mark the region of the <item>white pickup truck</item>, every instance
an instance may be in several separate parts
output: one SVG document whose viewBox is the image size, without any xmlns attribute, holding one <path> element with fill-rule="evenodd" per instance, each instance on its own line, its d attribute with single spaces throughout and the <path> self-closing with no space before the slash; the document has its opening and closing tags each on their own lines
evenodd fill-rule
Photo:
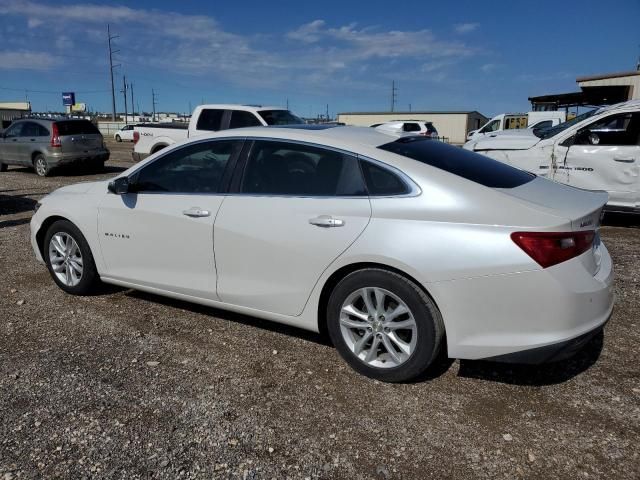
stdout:
<svg viewBox="0 0 640 480">
<path fill-rule="evenodd" d="M 156 152 L 174 143 L 213 131 L 244 127 L 278 125 L 302 124 L 304 121 L 287 110 L 280 107 L 245 105 L 216 104 L 212 105 L 201 105 L 196 107 L 188 124 L 143 124 L 135 127 L 133 135 L 134 144 L 133 159 L 139 161 Z"/>
<path fill-rule="evenodd" d="M 562 183 L 590 190 L 606 190 L 610 197 L 606 210 L 613 211 L 640 213 L 640 99 L 626 102 L 589 111 L 569 121 L 541 131 L 520 130 L 495 136 L 487 136 L 467 143 L 464 147 L 503 162 Z"/>
<path fill-rule="evenodd" d="M 532 111 L 527 113 L 510 113 L 500 114 L 492 118 L 484 125 L 480 129 L 470 131 L 467 136 L 468 141 L 476 140 L 486 135 L 493 135 L 503 131 L 518 129 L 540 129 L 552 127 L 566 121 L 567 117 L 565 111 Z"/>
</svg>

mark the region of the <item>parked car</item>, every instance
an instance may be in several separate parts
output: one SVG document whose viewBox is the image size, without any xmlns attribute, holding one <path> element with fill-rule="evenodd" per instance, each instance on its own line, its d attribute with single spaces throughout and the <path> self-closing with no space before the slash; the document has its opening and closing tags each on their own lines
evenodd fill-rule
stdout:
<svg viewBox="0 0 640 480">
<path fill-rule="evenodd" d="M 133 157 L 134 161 L 139 161 L 156 152 L 179 141 L 215 131 L 237 128 L 259 126 L 277 126 L 297 124 L 304 124 L 304 121 L 287 110 L 279 107 L 248 105 L 237 105 L 216 104 L 212 105 L 202 105 L 195 108 L 188 125 L 184 124 L 159 125 L 145 124 L 134 128 L 134 148 Z"/>
<path fill-rule="evenodd" d="M 397 137 L 368 128 L 315 126 L 295 128 L 249 128 L 206 135 L 168 147 L 113 179 L 64 187 L 41 199 L 31 222 L 31 241 L 36 257 L 46 264 L 56 284 L 69 294 L 87 295 L 100 281 L 238 312 L 315 331 L 327 331 L 340 354 L 358 372 L 385 381 L 406 381 L 427 369 L 445 340 L 449 357 L 524 362 L 555 360 L 572 353 L 602 328 L 613 308 L 612 261 L 598 234 L 600 215 L 608 194 L 570 188 L 457 147 L 419 136 Z"/>
<path fill-rule="evenodd" d="M 421 135 L 432 138 L 438 138 L 438 133 L 432 122 L 416 120 L 400 120 L 396 121 L 391 121 L 372 125 L 370 126 L 380 131 L 397 135 Z"/>
<path fill-rule="evenodd" d="M 116 142 L 129 141 L 134 141 L 134 125 L 130 124 L 124 126 L 120 129 L 114 134 L 114 138 Z"/>
<path fill-rule="evenodd" d="M 0 171 L 6 171 L 8 165 L 17 165 L 33 167 L 38 176 L 48 176 L 53 169 L 62 165 L 76 164 L 89 165 L 97 170 L 102 169 L 110 154 L 104 143 L 102 134 L 89 120 L 57 118 L 59 119 L 27 118 L 14 121 L 0 136 Z"/>
<path fill-rule="evenodd" d="M 640 101 L 632 100 L 627 102 L 588 111 L 572 120 L 544 130 L 485 138 L 465 144 L 465 148 L 562 183 L 590 190 L 606 190 L 610 195 L 606 210 L 640 213 Z"/>
<path fill-rule="evenodd" d="M 512 113 L 500 114 L 492 118 L 484 125 L 480 129 L 470 131 L 467 135 L 467 141 L 477 140 L 485 136 L 492 136 L 506 131 L 524 129 L 542 129 L 557 125 L 567 120 L 566 112 L 562 111 L 533 111 L 526 113 Z"/>
</svg>

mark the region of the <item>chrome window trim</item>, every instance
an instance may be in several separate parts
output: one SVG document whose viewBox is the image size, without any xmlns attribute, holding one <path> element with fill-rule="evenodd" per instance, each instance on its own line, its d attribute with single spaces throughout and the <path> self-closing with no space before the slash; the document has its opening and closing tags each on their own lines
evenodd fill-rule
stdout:
<svg viewBox="0 0 640 480">
<path fill-rule="evenodd" d="M 177 148 L 163 149 L 162 154 L 152 160 L 140 166 L 127 176 L 130 178 L 139 173 L 142 169 L 178 149 L 192 146 L 196 144 L 221 141 L 255 141 L 262 140 L 298 144 L 332 151 L 352 156 L 358 160 L 371 162 L 399 177 L 409 190 L 406 194 L 390 195 L 334 196 L 271 194 L 255 194 L 238 192 L 231 193 L 227 192 L 223 193 L 163 192 L 139 192 L 135 194 L 150 195 L 196 195 L 219 196 L 239 196 L 269 198 L 301 198 L 324 199 L 360 199 L 409 198 L 421 195 L 422 191 L 418 185 L 406 174 L 398 168 L 376 159 L 336 147 L 319 144 L 307 141 L 286 139 L 274 137 L 244 136 L 224 136 L 226 137 L 205 138 L 192 141 Z"/>
</svg>

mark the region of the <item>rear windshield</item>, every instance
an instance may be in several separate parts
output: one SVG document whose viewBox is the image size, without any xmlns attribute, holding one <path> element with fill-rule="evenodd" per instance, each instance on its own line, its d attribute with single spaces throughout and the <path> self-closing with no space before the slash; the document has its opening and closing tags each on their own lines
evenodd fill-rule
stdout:
<svg viewBox="0 0 640 480">
<path fill-rule="evenodd" d="M 305 123 L 304 121 L 287 110 L 265 110 L 257 112 L 264 120 L 268 125 L 284 125 L 301 124 Z"/>
<path fill-rule="evenodd" d="M 472 152 L 459 147 L 454 147 L 441 142 L 418 136 L 413 137 L 403 137 L 393 142 L 377 147 L 383 150 L 407 157 L 440 169 L 482 185 L 492 188 L 514 188 L 527 183 L 534 179 L 535 175 L 515 168 L 487 157 Z"/>
<path fill-rule="evenodd" d="M 90 122 L 86 120 L 76 120 L 72 121 L 61 121 L 55 122 L 58 128 L 58 134 L 61 136 L 71 135 L 86 134 L 100 134 L 99 130 Z"/>
</svg>

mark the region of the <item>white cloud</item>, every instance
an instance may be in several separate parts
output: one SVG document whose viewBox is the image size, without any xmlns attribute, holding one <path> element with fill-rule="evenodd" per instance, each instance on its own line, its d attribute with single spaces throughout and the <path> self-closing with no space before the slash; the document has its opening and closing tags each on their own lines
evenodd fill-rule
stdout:
<svg viewBox="0 0 640 480">
<path fill-rule="evenodd" d="M 469 33 L 474 31 L 479 27 L 479 23 L 460 23 L 462 24 L 458 24 L 454 25 L 454 31 L 459 34 L 464 34 Z"/>
<path fill-rule="evenodd" d="M 56 48 L 60 50 L 69 50 L 74 47 L 74 43 L 68 36 L 64 35 L 60 35 L 62 36 L 57 37 L 55 43 Z"/>
<path fill-rule="evenodd" d="M 27 22 L 28 28 L 36 28 L 44 23 L 42 20 L 35 18 L 29 18 Z"/>
<path fill-rule="evenodd" d="M 307 43 L 313 43 L 318 41 L 321 37 L 321 30 L 325 24 L 325 20 L 315 20 L 311 22 L 301 26 L 297 29 L 292 31 L 287 34 L 288 37 L 294 40 L 298 40 Z"/>
<path fill-rule="evenodd" d="M 35 70 L 47 70 L 59 64 L 58 59 L 46 53 L 22 50 L 24 51 L 0 51 L 0 70 L 22 69 Z"/>
<path fill-rule="evenodd" d="M 484 73 L 490 73 L 495 70 L 498 66 L 497 64 L 493 63 L 485 63 L 487 64 L 483 64 L 480 68 Z"/>
</svg>

